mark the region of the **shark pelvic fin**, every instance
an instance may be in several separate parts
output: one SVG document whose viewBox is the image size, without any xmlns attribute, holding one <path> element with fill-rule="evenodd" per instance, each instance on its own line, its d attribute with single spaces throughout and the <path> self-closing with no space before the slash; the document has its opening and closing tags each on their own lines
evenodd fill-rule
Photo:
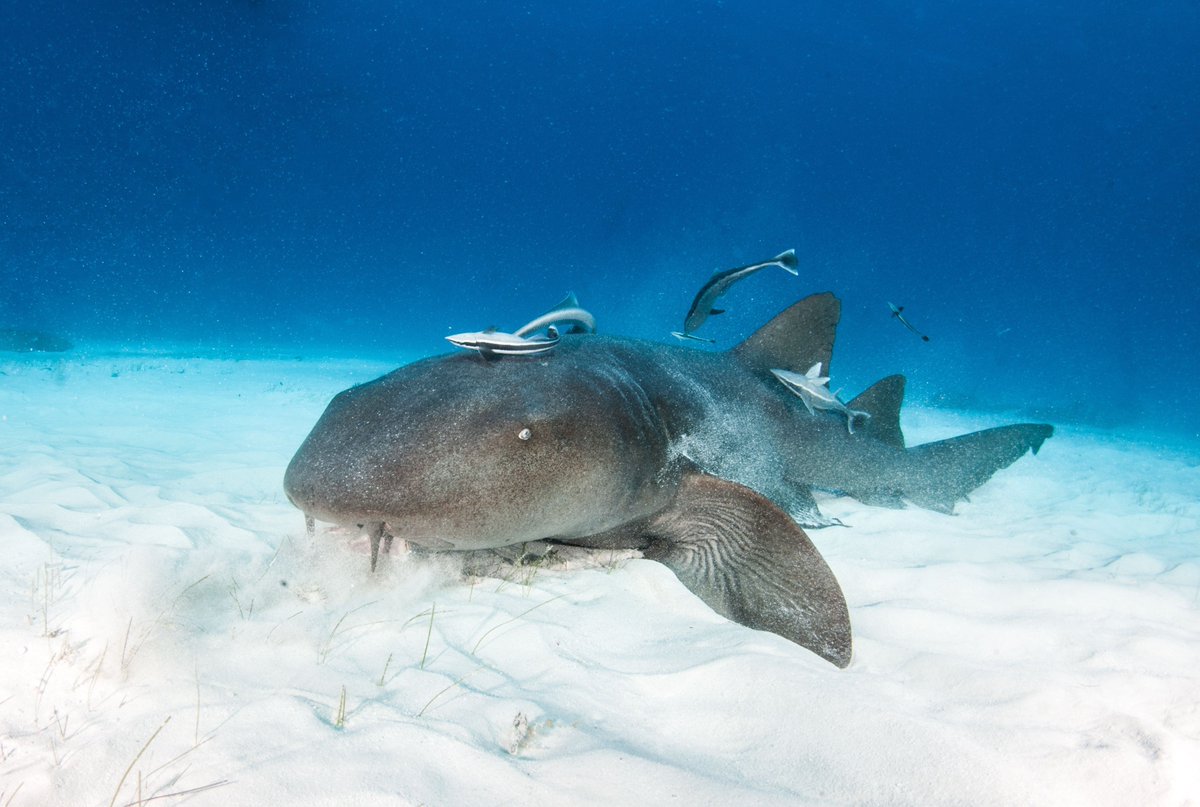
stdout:
<svg viewBox="0 0 1200 807">
<path fill-rule="evenodd" d="M 756 371 L 767 375 L 772 368 L 784 369 L 802 374 L 816 363 L 820 363 L 826 376 L 829 372 L 836 329 L 840 316 L 840 301 L 831 293 L 826 292 L 809 296 L 795 303 L 777 315 L 743 342 L 732 349 L 735 356 Z"/>
<path fill-rule="evenodd" d="M 683 479 L 673 505 L 652 518 L 647 526 L 649 543 L 643 554 L 668 566 L 691 591 L 721 615 L 749 627 L 770 631 L 803 646 L 842 669 L 851 662 L 852 638 L 847 604 L 834 575 L 813 544 L 792 519 L 769 500 L 746 487 L 704 474 L 690 474 Z"/>
<path fill-rule="evenodd" d="M 900 411 L 904 396 L 906 381 L 903 375 L 893 375 L 878 381 L 847 404 L 849 409 L 867 413 L 870 417 L 858 425 L 856 431 L 860 435 L 872 438 L 889 445 L 900 448 L 905 448 L 905 439 L 902 433 L 900 423 Z"/>
</svg>

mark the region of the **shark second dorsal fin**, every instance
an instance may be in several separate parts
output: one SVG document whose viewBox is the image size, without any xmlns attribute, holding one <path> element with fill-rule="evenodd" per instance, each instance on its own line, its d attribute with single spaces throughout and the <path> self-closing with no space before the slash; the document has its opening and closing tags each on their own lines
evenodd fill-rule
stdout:
<svg viewBox="0 0 1200 807">
<path fill-rule="evenodd" d="M 814 364 L 819 362 L 828 376 L 837 324 L 840 318 L 840 301 L 831 293 L 826 292 L 809 296 L 792 305 L 777 315 L 742 343 L 732 349 L 733 354 L 746 365 L 759 372 L 768 373 L 773 368 L 784 369 L 802 374 Z"/>
<path fill-rule="evenodd" d="M 863 411 L 870 417 L 856 427 L 856 433 L 899 448 L 905 448 L 905 440 L 900 427 L 900 411 L 904 395 L 906 381 L 903 375 L 892 375 L 877 382 L 847 404 L 848 409 Z"/>
</svg>

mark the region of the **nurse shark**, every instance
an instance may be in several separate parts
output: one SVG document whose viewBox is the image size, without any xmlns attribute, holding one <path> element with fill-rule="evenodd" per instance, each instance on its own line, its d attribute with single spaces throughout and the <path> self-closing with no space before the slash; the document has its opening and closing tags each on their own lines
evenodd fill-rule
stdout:
<svg viewBox="0 0 1200 807">
<path fill-rule="evenodd" d="M 341 393 L 332 400 L 288 466 L 283 484 L 288 498 L 311 520 L 367 527 L 372 534 L 372 565 L 382 539 L 400 538 L 419 548 L 456 551 L 489 550 L 535 542 L 636 550 L 670 568 L 684 585 L 720 614 L 746 626 L 779 634 L 842 668 L 852 660 L 852 636 L 848 608 L 834 574 L 801 527 L 834 523 L 819 514 L 812 490 L 833 491 L 873 505 L 897 507 L 907 502 L 946 513 L 999 470 L 1042 445 L 1053 429 L 1045 424 L 1008 425 L 907 448 L 898 421 L 905 379 L 891 375 L 867 389 L 847 405 L 870 415 L 851 435 L 836 412 L 810 412 L 771 370 L 801 372 L 819 362 L 828 372 L 841 305 L 831 293 L 813 295 L 787 308 L 739 345 L 723 353 L 597 334 L 563 334 L 552 352 L 486 361 L 474 352 L 422 359 Z"/>
</svg>

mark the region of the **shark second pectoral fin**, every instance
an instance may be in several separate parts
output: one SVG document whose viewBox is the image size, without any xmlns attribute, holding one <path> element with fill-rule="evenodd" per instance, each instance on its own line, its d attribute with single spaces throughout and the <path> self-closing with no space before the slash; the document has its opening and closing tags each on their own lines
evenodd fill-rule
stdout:
<svg viewBox="0 0 1200 807">
<path fill-rule="evenodd" d="M 844 669 L 851 659 L 852 637 L 847 604 L 833 573 L 803 531 L 777 506 L 749 488 L 706 475 L 694 474 L 684 478 L 672 507 L 654 517 L 648 527 L 650 543 L 643 554 L 668 566 L 689 589 L 720 614 L 749 627 L 773 632 L 809 649 L 839 667 Z"/>
</svg>

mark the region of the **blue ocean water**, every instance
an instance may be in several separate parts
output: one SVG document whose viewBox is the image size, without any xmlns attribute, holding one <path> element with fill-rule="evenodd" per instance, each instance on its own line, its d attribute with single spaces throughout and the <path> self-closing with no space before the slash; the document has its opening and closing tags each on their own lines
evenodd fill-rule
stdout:
<svg viewBox="0 0 1200 807">
<path fill-rule="evenodd" d="M 45 329 L 89 342 L 193 344 L 208 351 L 411 355 L 444 350 L 446 333 L 523 323 L 574 290 L 607 332 L 668 340 L 709 273 L 797 248 L 800 277 L 769 269 L 735 287 L 703 332 L 727 348 L 804 293 L 832 289 L 845 303 L 833 381 L 851 393 L 889 372 L 909 374 L 911 397 L 929 402 L 1016 410 L 1048 418 L 1200 435 L 1200 293 L 1200 8 L 1194 2 L 771 2 L 607 3 L 180 0 L 176 2 L 69 2 L 0 7 L 0 326 Z M 895 301 L 931 340 L 923 343 L 890 317 L 887 301 Z"/>
</svg>

